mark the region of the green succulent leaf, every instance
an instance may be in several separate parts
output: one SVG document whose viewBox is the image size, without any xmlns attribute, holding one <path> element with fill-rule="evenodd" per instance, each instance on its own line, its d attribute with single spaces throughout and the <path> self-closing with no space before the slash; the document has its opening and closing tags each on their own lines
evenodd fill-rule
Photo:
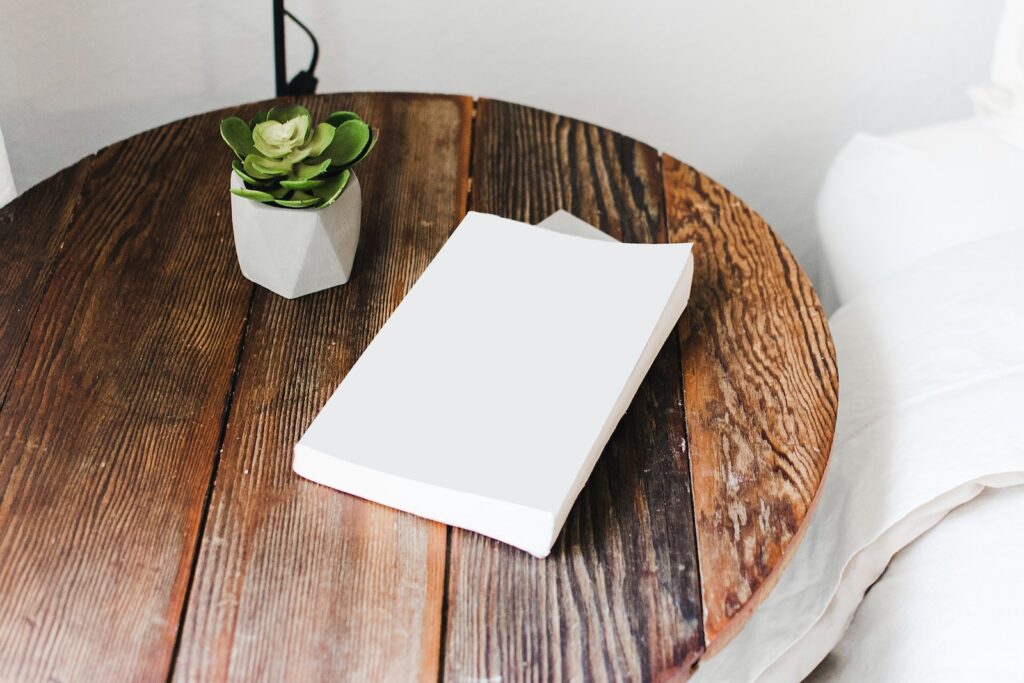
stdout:
<svg viewBox="0 0 1024 683">
<path fill-rule="evenodd" d="M 309 156 L 320 156 L 331 143 L 335 135 L 335 126 L 329 123 L 321 123 L 317 125 L 311 138 L 305 146 L 309 151 Z"/>
<path fill-rule="evenodd" d="M 307 143 L 310 130 L 310 120 L 308 115 L 293 118 L 283 123 L 272 119 L 257 124 L 252 131 L 252 138 L 256 149 L 263 155 L 270 158 L 279 159 L 287 156 L 301 149 Z"/>
<path fill-rule="evenodd" d="M 250 129 L 253 129 L 259 123 L 266 121 L 268 117 L 269 111 L 261 112 L 257 114 L 250 120 L 249 125 Z"/>
<path fill-rule="evenodd" d="M 263 191 L 246 188 L 231 188 L 231 193 L 244 198 L 262 202 L 270 202 L 275 200 L 275 198 L 272 194 Z"/>
<path fill-rule="evenodd" d="M 331 163 L 331 159 L 326 159 L 312 164 L 298 164 L 293 167 L 290 179 L 299 180 L 306 180 L 318 177 L 327 171 Z"/>
<path fill-rule="evenodd" d="M 244 163 L 244 169 L 254 177 L 258 179 L 265 179 L 277 176 L 286 175 L 292 170 L 292 164 L 280 159 L 272 159 L 261 156 L 257 154 L 246 156 Z M 254 170 L 255 174 L 250 171 Z"/>
<path fill-rule="evenodd" d="M 313 131 L 312 117 L 308 109 L 300 105 L 290 105 L 292 106 L 275 107 L 268 111 L 268 121 L 276 121 L 282 124 L 294 124 L 301 134 L 300 144 L 308 143 Z"/>
<path fill-rule="evenodd" d="M 220 133 L 222 138 L 231 148 L 240 160 L 255 151 L 252 137 L 252 133 L 247 123 L 239 117 L 230 117 L 221 121 L 220 128 Z"/>
<path fill-rule="evenodd" d="M 284 173 L 278 173 L 274 172 L 270 173 L 265 172 L 259 169 L 254 163 L 258 160 L 265 160 L 257 154 L 251 154 L 246 156 L 243 162 L 243 170 L 248 176 L 258 181 L 265 181 L 274 179 L 275 176 L 284 175 Z"/>
<path fill-rule="evenodd" d="M 281 160 L 282 161 L 292 166 L 304 160 L 310 156 L 310 147 L 302 147 L 290 153 Z"/>
<path fill-rule="evenodd" d="M 349 111 L 337 111 L 332 113 L 327 117 L 326 122 L 335 127 L 339 126 L 343 123 L 350 120 L 362 120 L 356 113 Z"/>
<path fill-rule="evenodd" d="M 345 168 L 341 173 L 326 180 L 324 184 L 311 190 L 311 194 L 323 200 L 323 206 L 327 206 L 333 203 L 343 192 L 351 176 L 351 172 Z"/>
<path fill-rule="evenodd" d="M 258 180 L 249 175 L 244 169 L 243 163 L 235 159 L 232 163 L 232 168 L 236 175 L 249 184 L 252 185 L 262 186 L 267 184 L 267 180 Z"/>
<path fill-rule="evenodd" d="M 266 114 L 266 120 L 272 120 L 283 123 L 296 118 L 304 117 L 311 120 L 311 115 L 307 108 L 300 105 L 290 105 L 288 106 L 272 107 Z"/>
<path fill-rule="evenodd" d="M 331 144 L 327 147 L 322 156 L 331 160 L 331 166 L 345 166 L 349 165 L 359 158 L 371 139 L 371 132 L 369 126 L 360 120 L 349 120 L 338 126 Z"/>
<path fill-rule="evenodd" d="M 308 179 L 304 180 L 294 179 L 287 179 L 279 181 L 281 186 L 290 190 L 307 190 L 318 187 L 324 184 L 327 181 L 320 179 Z"/>
<path fill-rule="evenodd" d="M 371 136 L 366 145 L 356 158 L 347 166 L 351 167 L 357 165 L 370 153 L 376 144 L 379 136 L 377 131 L 371 128 Z"/>
<path fill-rule="evenodd" d="M 301 191 L 296 191 L 290 199 L 280 199 L 274 200 L 278 205 L 290 208 L 302 208 L 314 206 L 320 204 L 322 200 L 318 196 L 313 196 Z"/>
</svg>

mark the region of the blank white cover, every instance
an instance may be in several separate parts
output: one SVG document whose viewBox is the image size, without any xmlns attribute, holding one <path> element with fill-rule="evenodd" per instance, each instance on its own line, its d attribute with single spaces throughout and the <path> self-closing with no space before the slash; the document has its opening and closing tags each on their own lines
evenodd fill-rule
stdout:
<svg viewBox="0 0 1024 683">
<path fill-rule="evenodd" d="M 489 535 L 540 556 L 547 555 L 570 508 L 614 428 L 685 306 L 692 276 L 691 245 L 637 245 L 578 238 L 485 214 L 469 213 L 354 366 L 296 447 L 294 471 L 320 483 L 419 515 Z"/>
</svg>

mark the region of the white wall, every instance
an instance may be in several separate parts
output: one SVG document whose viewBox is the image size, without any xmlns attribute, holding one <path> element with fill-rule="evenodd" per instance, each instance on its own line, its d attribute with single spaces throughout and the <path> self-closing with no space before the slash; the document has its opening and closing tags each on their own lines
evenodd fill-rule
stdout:
<svg viewBox="0 0 1024 683">
<path fill-rule="evenodd" d="M 0 0 L 0 117 L 17 186 L 22 191 L 98 148 L 142 130 L 202 111 L 273 95 L 270 3 L 237 0 L 204 3 L 200 0 L 105 0 L 96 3 L 77 0 Z"/>
<path fill-rule="evenodd" d="M 504 98 L 593 121 L 648 142 L 700 168 L 730 187 L 768 219 L 819 283 L 812 201 L 829 159 L 855 130 L 887 132 L 967 115 L 966 86 L 986 80 L 991 45 L 1002 4 L 999 0 L 738 0 L 542 1 L 422 2 L 387 0 L 360 3 L 288 0 L 288 8 L 312 25 L 321 39 L 320 90 L 407 90 L 456 92 Z M 195 112 L 272 95 L 270 0 L 181 1 L 113 0 L 98 3 L 52 0 L 42 3 L 0 0 L 0 114 L 18 187 L 24 189 L 86 153 L 129 134 Z M 295 70 L 308 59 L 308 50 L 299 31 L 290 29 L 290 66 Z"/>
</svg>

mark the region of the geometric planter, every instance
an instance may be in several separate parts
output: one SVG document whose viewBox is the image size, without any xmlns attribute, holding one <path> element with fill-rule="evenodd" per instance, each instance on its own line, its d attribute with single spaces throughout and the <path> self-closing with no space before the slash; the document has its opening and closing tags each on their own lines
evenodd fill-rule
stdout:
<svg viewBox="0 0 1024 683">
<path fill-rule="evenodd" d="M 335 202 L 325 208 L 315 209 L 290 209 L 262 203 L 231 194 L 232 221 L 235 245 L 242 274 L 251 281 L 266 288 L 283 297 L 291 299 L 345 283 L 350 276 L 360 230 L 361 194 L 358 180 L 353 172 L 344 190 Z M 231 188 L 242 188 L 245 184 L 236 174 L 231 173 Z"/>
</svg>

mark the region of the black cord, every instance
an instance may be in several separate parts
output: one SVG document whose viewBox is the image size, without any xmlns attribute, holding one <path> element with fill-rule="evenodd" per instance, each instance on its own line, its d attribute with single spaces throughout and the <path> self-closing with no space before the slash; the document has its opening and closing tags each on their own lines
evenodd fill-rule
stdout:
<svg viewBox="0 0 1024 683">
<path fill-rule="evenodd" d="M 290 94 L 311 94 L 315 88 L 317 80 L 313 75 L 318 62 L 319 54 L 319 45 L 315 36 L 309 28 L 287 9 L 284 9 L 284 15 L 293 21 L 298 27 L 304 31 L 312 42 L 313 52 L 310 64 L 306 71 L 299 72 L 289 85 Z M 295 92 L 294 88 L 298 87 L 304 90 L 308 87 L 311 82 L 312 85 L 308 92 Z"/>
</svg>

